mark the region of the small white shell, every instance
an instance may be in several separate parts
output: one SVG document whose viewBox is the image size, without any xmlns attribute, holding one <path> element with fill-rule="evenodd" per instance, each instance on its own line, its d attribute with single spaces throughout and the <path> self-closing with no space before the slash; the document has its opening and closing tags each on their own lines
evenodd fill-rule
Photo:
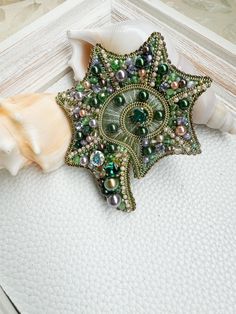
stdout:
<svg viewBox="0 0 236 314">
<path fill-rule="evenodd" d="M 50 94 L 29 94 L 25 95 L 19 95 L 0 101 L 0 168 L 6 168 L 12 175 L 16 175 L 21 168 L 34 162 L 41 167 L 43 171 L 47 172 L 59 168 L 64 162 L 64 157 L 71 138 L 71 129 L 68 121 L 63 111 L 58 105 L 55 100 L 56 95 Z"/>
<path fill-rule="evenodd" d="M 129 21 L 127 22 L 117 23 L 105 28 L 86 30 L 72 30 L 68 31 L 68 37 L 72 46 L 72 56 L 68 64 L 73 68 L 75 80 L 82 80 L 86 72 L 89 59 L 89 53 L 92 47 L 98 42 L 108 50 L 120 54 L 129 53 L 139 48 L 142 44 L 155 29 L 155 26 L 151 23 L 145 22 Z M 212 89 L 209 89 L 199 97 L 194 107 L 193 114 L 193 121 L 198 124 L 204 124 L 212 128 L 233 134 L 236 134 L 236 121 L 233 116 L 224 103 L 218 101 Z M 162 32 L 167 46 L 169 57 L 177 67 L 187 73 L 199 74 L 190 61 L 185 57 L 177 52 L 173 44 L 169 39 L 167 35 Z"/>
</svg>

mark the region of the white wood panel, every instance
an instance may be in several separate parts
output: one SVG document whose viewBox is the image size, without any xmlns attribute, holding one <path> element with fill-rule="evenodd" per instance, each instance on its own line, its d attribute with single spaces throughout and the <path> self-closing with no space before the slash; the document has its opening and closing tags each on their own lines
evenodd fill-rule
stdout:
<svg viewBox="0 0 236 314">
<path fill-rule="evenodd" d="M 110 22 L 110 0 L 93 0 L 92 4 L 87 1 L 81 0 L 69 0 L 36 21 L 19 32 L 0 44 L 0 96 L 3 97 L 19 93 L 31 91 L 43 91 L 69 71 L 67 64 L 71 51 L 66 35 L 66 31 L 71 28 L 82 28 L 100 26 Z"/>
</svg>

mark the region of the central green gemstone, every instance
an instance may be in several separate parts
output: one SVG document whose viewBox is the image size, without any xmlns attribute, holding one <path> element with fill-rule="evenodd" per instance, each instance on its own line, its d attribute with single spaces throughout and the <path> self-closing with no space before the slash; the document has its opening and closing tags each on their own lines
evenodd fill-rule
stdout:
<svg viewBox="0 0 236 314">
<path fill-rule="evenodd" d="M 141 108 L 135 108 L 133 111 L 133 115 L 131 117 L 131 121 L 134 123 L 142 123 L 146 122 L 148 117 L 148 113 L 145 109 Z"/>
</svg>

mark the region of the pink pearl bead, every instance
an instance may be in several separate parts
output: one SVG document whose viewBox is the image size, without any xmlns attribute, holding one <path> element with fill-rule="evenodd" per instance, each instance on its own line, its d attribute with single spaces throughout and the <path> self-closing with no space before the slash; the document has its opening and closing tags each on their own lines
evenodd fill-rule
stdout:
<svg viewBox="0 0 236 314">
<path fill-rule="evenodd" d="M 144 69 L 140 69 L 139 71 L 139 75 L 140 77 L 144 77 L 146 75 L 146 71 Z"/>
<path fill-rule="evenodd" d="M 182 136 L 186 133 L 186 129 L 185 126 L 180 125 L 178 126 L 177 126 L 175 131 L 176 135 L 181 136 Z"/>
<path fill-rule="evenodd" d="M 87 81 L 85 81 L 84 84 L 83 84 L 85 89 L 89 89 L 90 87 L 90 83 Z"/>
<path fill-rule="evenodd" d="M 171 88 L 174 90 L 178 89 L 179 85 L 178 82 L 175 81 L 171 83 Z"/>
<path fill-rule="evenodd" d="M 83 109 L 81 109 L 79 113 L 80 116 L 83 117 L 86 115 L 86 111 Z"/>
</svg>

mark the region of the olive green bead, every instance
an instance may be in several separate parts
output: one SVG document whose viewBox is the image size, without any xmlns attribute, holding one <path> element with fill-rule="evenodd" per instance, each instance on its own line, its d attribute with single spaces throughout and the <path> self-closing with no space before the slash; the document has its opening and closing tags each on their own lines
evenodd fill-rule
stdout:
<svg viewBox="0 0 236 314">
<path fill-rule="evenodd" d="M 120 106 L 124 105 L 125 104 L 125 100 L 124 96 L 120 95 L 117 95 L 114 99 L 115 105 Z"/>
<path fill-rule="evenodd" d="M 154 115 L 154 119 L 159 120 L 157 121 L 162 121 L 163 120 L 165 115 L 164 112 L 165 111 L 160 110 L 156 110 L 158 111 L 155 111 Z"/>
<path fill-rule="evenodd" d="M 99 65 L 95 65 L 91 67 L 91 72 L 96 75 L 98 75 L 101 71 L 101 67 Z"/>
<path fill-rule="evenodd" d="M 144 62 L 145 63 L 143 58 L 142 57 L 138 57 L 135 62 L 135 66 L 139 68 L 142 68 L 144 66 Z"/>
<path fill-rule="evenodd" d="M 143 90 L 144 91 L 140 91 L 138 94 L 138 100 L 143 102 L 147 101 L 149 97 L 149 93 L 148 92 Z"/>
<path fill-rule="evenodd" d="M 105 92 L 100 92 L 98 95 L 98 97 L 99 101 L 104 102 L 104 101 L 106 98 L 107 97 Z"/>
<path fill-rule="evenodd" d="M 118 130 L 119 126 L 118 125 L 114 123 L 110 123 L 107 127 L 108 132 L 112 133 L 116 133 Z"/>
<path fill-rule="evenodd" d="M 89 104 L 93 107 L 98 108 L 100 104 L 100 102 L 97 97 L 91 97 L 89 101 Z"/>
<path fill-rule="evenodd" d="M 149 155 L 153 154 L 154 150 L 154 148 L 150 146 L 149 147 L 145 147 L 143 150 L 144 157 L 145 156 L 151 156 Z"/>
<path fill-rule="evenodd" d="M 136 134 L 141 137 L 145 137 L 148 133 L 148 129 L 145 127 L 140 127 L 136 129 Z"/>
<path fill-rule="evenodd" d="M 162 75 L 166 74 L 167 72 L 168 74 L 168 65 L 163 63 L 164 64 L 159 64 L 158 67 L 158 73 Z"/>
<path fill-rule="evenodd" d="M 114 153 L 116 151 L 117 147 L 116 145 L 112 144 L 108 144 L 106 148 L 108 153 Z"/>
<path fill-rule="evenodd" d="M 189 107 L 189 103 L 188 99 L 181 99 L 180 101 L 179 99 L 178 105 L 180 109 L 184 110 L 188 108 Z"/>
</svg>

